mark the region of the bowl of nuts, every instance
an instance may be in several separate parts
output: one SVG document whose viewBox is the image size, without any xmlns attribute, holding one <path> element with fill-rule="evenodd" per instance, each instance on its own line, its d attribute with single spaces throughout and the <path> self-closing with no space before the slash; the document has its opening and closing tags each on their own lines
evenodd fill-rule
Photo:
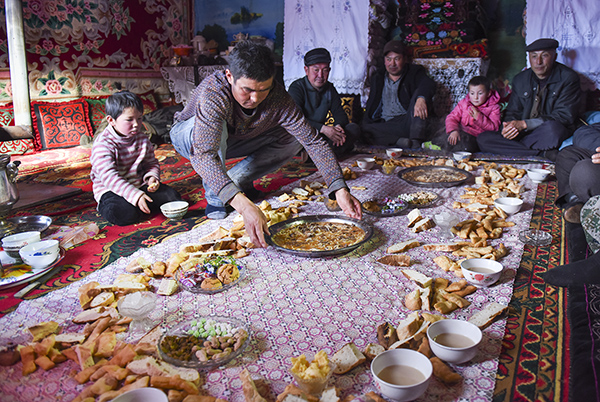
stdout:
<svg viewBox="0 0 600 402">
<path fill-rule="evenodd" d="M 162 334 L 158 344 L 158 351 L 161 358 L 168 363 L 178 366 L 197 369 L 210 369 L 223 366 L 240 355 L 249 344 L 250 332 L 248 325 L 236 318 L 220 316 L 206 316 L 175 325 Z"/>
</svg>

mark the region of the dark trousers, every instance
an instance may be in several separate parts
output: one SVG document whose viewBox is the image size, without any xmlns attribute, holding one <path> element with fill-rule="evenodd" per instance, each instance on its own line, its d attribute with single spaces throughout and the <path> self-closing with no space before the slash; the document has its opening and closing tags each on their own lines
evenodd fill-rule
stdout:
<svg viewBox="0 0 600 402">
<path fill-rule="evenodd" d="M 556 161 L 556 173 L 558 185 L 559 195 L 555 201 L 556 205 L 562 208 L 567 208 L 576 203 L 585 203 L 592 197 L 600 194 L 600 164 L 596 164 L 592 163 L 591 156 L 596 152 L 573 146 L 569 146 L 559 152 Z"/>
<path fill-rule="evenodd" d="M 147 219 L 150 215 L 143 213 L 137 206 L 133 205 L 120 196 L 112 192 L 108 192 L 102 195 L 98 206 L 98 210 L 102 217 L 113 225 L 124 226 L 131 225 L 139 222 L 143 219 Z M 160 211 L 160 206 L 168 202 L 181 200 L 181 197 L 177 191 L 165 184 L 161 183 L 159 189 L 155 192 L 147 192 L 147 184 L 139 188 L 146 193 L 153 201 L 149 205 L 152 214 L 156 213 Z"/>
<path fill-rule="evenodd" d="M 591 125 L 581 127 L 577 129 L 573 135 L 573 145 L 577 147 L 583 148 L 591 151 L 595 151 L 600 145 L 600 123 L 596 123 Z"/>
<path fill-rule="evenodd" d="M 459 138 L 458 142 L 454 145 L 450 145 L 448 142 L 448 135 L 446 131 L 444 126 L 442 129 L 438 131 L 432 140 L 432 143 L 441 147 L 442 150 L 446 151 L 455 152 L 459 151 L 478 152 L 479 148 L 477 142 L 477 137 L 469 134 L 459 129 Z"/>
<path fill-rule="evenodd" d="M 570 137 L 570 131 L 561 124 L 555 121 L 547 121 L 530 132 L 525 131 L 519 134 L 515 139 L 511 140 L 504 138 L 501 133 L 501 129 L 495 132 L 489 131 L 481 133 L 477 138 L 478 145 L 481 151 L 490 153 L 517 156 L 527 156 L 542 155 L 544 151 L 559 148 L 563 141 Z"/>
<path fill-rule="evenodd" d="M 344 129 L 346 137 L 345 141 L 342 145 L 338 146 L 334 145 L 332 141 L 326 136 L 322 134 L 320 134 L 327 142 L 337 157 L 353 152 L 352 151 L 356 143 L 359 138 L 361 134 L 361 130 L 359 125 L 355 123 L 349 123 Z"/>
<path fill-rule="evenodd" d="M 361 125 L 362 131 L 362 136 L 366 143 L 374 145 L 379 145 L 390 146 L 397 145 L 397 141 L 401 138 L 408 138 L 423 141 L 427 140 L 426 133 L 427 120 L 422 119 L 414 116 L 414 106 L 418 98 L 415 95 L 410 104 L 407 113 L 387 121 L 380 119 L 375 121 L 365 116 Z M 428 104 L 428 110 L 430 116 L 431 109 Z"/>
</svg>

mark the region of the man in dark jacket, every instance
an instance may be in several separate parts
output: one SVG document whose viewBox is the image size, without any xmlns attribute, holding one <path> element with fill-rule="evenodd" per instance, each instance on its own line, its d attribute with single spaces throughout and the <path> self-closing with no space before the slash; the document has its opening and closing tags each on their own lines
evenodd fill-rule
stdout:
<svg viewBox="0 0 600 402">
<path fill-rule="evenodd" d="M 347 115 L 342 106 L 341 99 L 333 84 L 328 81 L 330 70 L 331 57 L 329 51 L 324 48 L 315 48 L 306 53 L 304 59 L 306 76 L 295 81 L 290 85 L 288 92 L 302 111 L 309 124 L 315 128 L 328 143 L 338 157 L 352 151 L 360 133 L 360 127 L 355 123 L 350 123 Z M 330 111 L 334 121 L 332 125 L 325 125 L 328 113 Z"/>
<path fill-rule="evenodd" d="M 477 137 L 479 148 L 484 152 L 520 156 L 536 155 L 543 156 L 554 161 L 558 152 L 557 150 L 563 141 L 572 135 L 575 126 L 581 93 L 579 77 L 576 72 L 560 63 L 556 62 L 558 41 L 544 38 L 535 41 L 526 47 L 532 67 L 514 76 L 512 89 L 503 124 L 499 132 L 484 132 Z"/>
<path fill-rule="evenodd" d="M 435 83 L 427 74 L 425 68 L 408 62 L 404 44 L 397 40 L 393 40 L 384 45 L 384 57 L 385 71 L 379 71 L 372 77 L 369 96 L 366 107 L 366 111 L 362 124 L 362 130 L 366 141 L 376 145 L 394 145 L 406 148 L 418 148 L 426 138 L 425 128 L 436 87 Z"/>
</svg>

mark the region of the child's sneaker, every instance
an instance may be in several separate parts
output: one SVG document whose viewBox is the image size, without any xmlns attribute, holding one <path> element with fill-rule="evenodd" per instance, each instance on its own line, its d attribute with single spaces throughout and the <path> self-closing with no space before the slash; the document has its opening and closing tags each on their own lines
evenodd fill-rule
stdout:
<svg viewBox="0 0 600 402">
<path fill-rule="evenodd" d="M 441 150 L 441 147 L 432 143 L 431 141 L 426 141 L 428 142 L 423 142 L 421 146 L 424 149 Z"/>
</svg>

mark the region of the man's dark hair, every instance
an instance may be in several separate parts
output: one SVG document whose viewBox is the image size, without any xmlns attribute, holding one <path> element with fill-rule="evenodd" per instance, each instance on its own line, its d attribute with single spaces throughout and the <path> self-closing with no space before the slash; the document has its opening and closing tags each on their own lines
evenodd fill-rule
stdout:
<svg viewBox="0 0 600 402">
<path fill-rule="evenodd" d="M 489 91 L 491 88 L 491 82 L 487 77 L 483 76 L 476 76 L 472 77 L 468 83 L 467 89 L 468 88 L 472 86 L 477 86 L 482 85 Z"/>
<path fill-rule="evenodd" d="M 250 40 L 246 40 L 237 43 L 229 56 L 229 70 L 235 80 L 242 78 L 247 78 L 259 82 L 264 82 L 275 76 L 275 61 L 273 53 L 268 47 Z"/>
<path fill-rule="evenodd" d="M 108 97 L 106 101 L 105 108 L 106 114 L 112 117 L 113 119 L 117 119 L 123 112 L 127 108 L 134 108 L 143 113 L 143 104 L 140 98 L 135 94 L 129 91 L 120 91 L 115 93 Z"/>
</svg>

